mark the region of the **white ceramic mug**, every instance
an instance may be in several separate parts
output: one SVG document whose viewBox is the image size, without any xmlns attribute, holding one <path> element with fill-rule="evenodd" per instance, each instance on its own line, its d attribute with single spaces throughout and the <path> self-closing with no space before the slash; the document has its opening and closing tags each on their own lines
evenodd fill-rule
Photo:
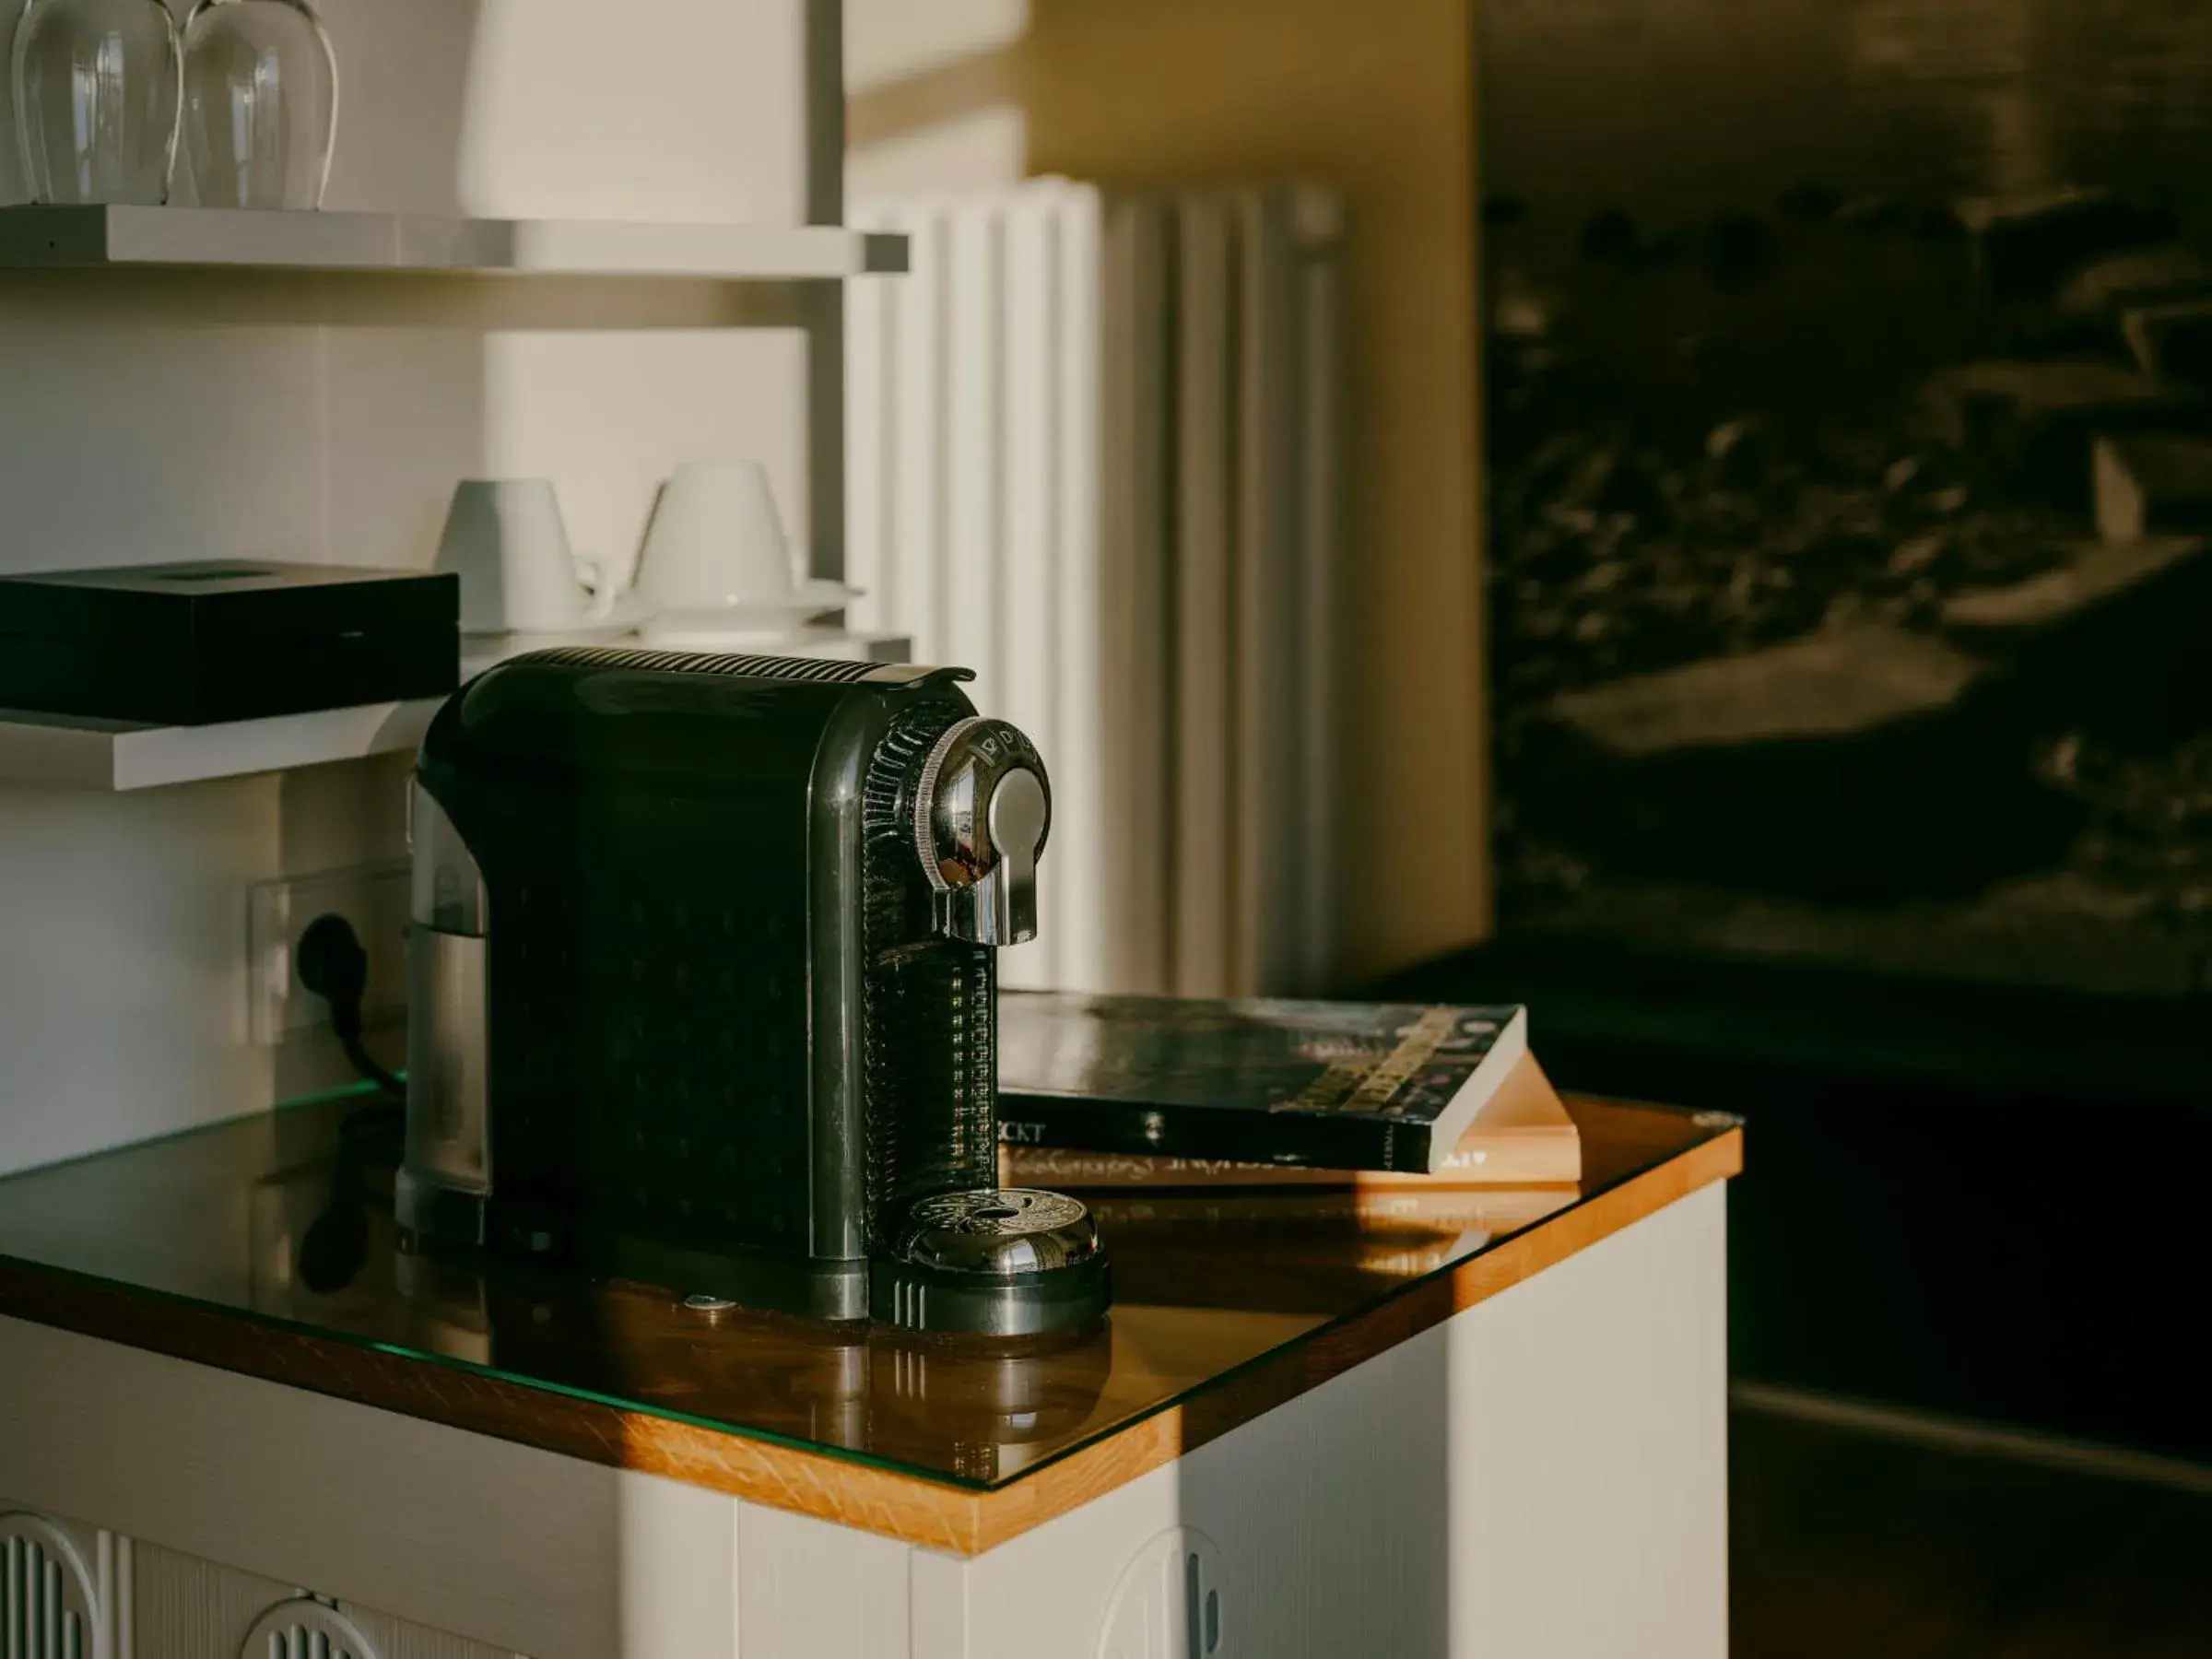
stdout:
<svg viewBox="0 0 2212 1659">
<path fill-rule="evenodd" d="M 574 558 L 552 481 L 544 478 L 462 480 L 455 488 L 434 569 L 460 575 L 461 629 L 466 633 L 526 632 L 559 633 L 606 620 L 618 597 L 599 565 Z"/>
<path fill-rule="evenodd" d="M 757 461 L 694 461 L 678 466 L 662 487 L 642 547 L 636 584 L 661 610 L 704 611 L 788 603 L 796 590 L 791 550 L 765 468 Z"/>
</svg>

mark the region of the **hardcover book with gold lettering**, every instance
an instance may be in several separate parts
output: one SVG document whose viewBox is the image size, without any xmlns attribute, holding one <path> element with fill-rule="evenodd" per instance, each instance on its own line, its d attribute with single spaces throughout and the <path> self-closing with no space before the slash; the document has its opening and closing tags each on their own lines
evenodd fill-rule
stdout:
<svg viewBox="0 0 2212 1659">
<path fill-rule="evenodd" d="M 1001 1000 L 999 1074 L 1001 1141 L 1009 1153 L 1035 1147 L 1336 1171 L 1439 1171 L 1527 1052 L 1527 1011 L 1520 1006 L 1465 1006 L 1008 993 Z"/>
</svg>

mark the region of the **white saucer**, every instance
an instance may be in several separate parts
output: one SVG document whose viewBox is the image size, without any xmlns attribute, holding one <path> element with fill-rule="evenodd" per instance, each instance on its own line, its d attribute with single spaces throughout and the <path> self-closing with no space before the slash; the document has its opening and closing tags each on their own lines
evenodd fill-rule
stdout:
<svg viewBox="0 0 2212 1659">
<path fill-rule="evenodd" d="M 620 594 L 606 615 L 582 618 L 570 626 L 546 630 L 503 629 L 463 632 L 464 645 L 487 650 L 508 645 L 517 649 L 535 649 L 554 643 L 593 641 L 632 631 L 657 613 L 657 607 L 650 598 L 632 590 Z"/>
<path fill-rule="evenodd" d="M 818 618 L 848 606 L 860 592 L 834 581 L 819 580 L 803 583 L 787 595 L 725 606 L 664 610 L 639 629 L 643 640 L 660 645 L 707 647 L 766 643 L 790 638 Z"/>
</svg>

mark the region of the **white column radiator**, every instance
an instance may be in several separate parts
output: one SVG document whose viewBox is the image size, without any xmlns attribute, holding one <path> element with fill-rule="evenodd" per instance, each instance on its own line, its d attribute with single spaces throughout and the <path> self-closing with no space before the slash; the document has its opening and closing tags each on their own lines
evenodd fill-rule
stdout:
<svg viewBox="0 0 2212 1659">
<path fill-rule="evenodd" d="M 1055 813 L 1041 880 L 1044 935 L 1003 959 L 1007 984 L 1192 994 L 1294 994 L 1331 979 L 1335 891 L 1332 808 L 1340 432 L 1339 270 L 1343 212 L 1329 192 L 1284 186 L 1120 194 L 1042 179 L 990 194 L 857 202 L 851 221 L 912 237 L 911 274 L 852 284 L 848 310 L 848 580 L 865 590 L 853 626 L 912 633 L 917 660 L 972 666 L 980 705 L 1028 729 L 1052 766 Z"/>
</svg>

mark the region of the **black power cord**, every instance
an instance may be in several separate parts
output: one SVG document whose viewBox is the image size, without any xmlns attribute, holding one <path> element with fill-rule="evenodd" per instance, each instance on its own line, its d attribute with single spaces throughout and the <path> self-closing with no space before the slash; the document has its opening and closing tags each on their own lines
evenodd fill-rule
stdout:
<svg viewBox="0 0 2212 1659">
<path fill-rule="evenodd" d="M 369 957 L 352 924 L 343 916 L 331 912 L 315 918 L 302 934 L 295 949 L 296 971 L 301 984 L 328 1004 L 332 1028 L 347 1059 L 360 1075 L 390 1098 L 404 1100 L 406 1089 L 401 1080 L 369 1054 L 361 1041 L 363 1002 L 367 987 Z"/>
<path fill-rule="evenodd" d="M 350 1064 L 387 1099 L 352 1109 L 341 1120 L 329 1201 L 302 1235 L 297 1265 L 301 1282 L 319 1294 L 345 1288 L 366 1261 L 370 1242 L 364 1172 L 372 1164 L 396 1165 L 400 1159 L 405 1124 L 405 1083 L 369 1054 L 361 1041 L 362 1006 L 367 986 L 368 955 L 351 924 L 336 913 L 324 913 L 309 924 L 294 951 L 300 982 L 328 1004 L 332 1029 Z"/>
</svg>

